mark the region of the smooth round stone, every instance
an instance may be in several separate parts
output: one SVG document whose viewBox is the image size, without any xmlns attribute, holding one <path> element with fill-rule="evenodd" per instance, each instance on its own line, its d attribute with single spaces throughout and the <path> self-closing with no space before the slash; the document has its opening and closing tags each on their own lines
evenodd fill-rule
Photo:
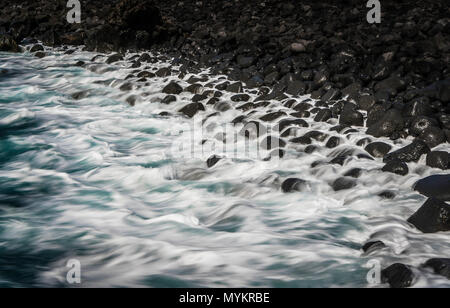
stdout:
<svg viewBox="0 0 450 308">
<path fill-rule="evenodd" d="M 443 175 L 433 175 L 420 180 L 414 185 L 414 189 L 420 193 L 428 197 L 433 197 L 437 199 L 444 201 L 450 201 L 450 174 Z"/>
<path fill-rule="evenodd" d="M 382 171 L 387 172 L 393 173 L 404 176 L 408 174 L 409 172 L 409 170 L 407 164 L 401 161 L 395 160 L 391 161 L 389 161 L 382 169 Z"/>
<path fill-rule="evenodd" d="M 283 182 L 281 187 L 283 192 L 303 191 L 307 188 L 308 184 L 305 180 L 300 179 L 296 178 L 289 178 Z"/>
<path fill-rule="evenodd" d="M 332 187 L 334 191 L 338 191 L 345 190 L 355 187 L 357 184 L 355 180 L 344 177 L 339 178 L 333 182 Z"/>
<path fill-rule="evenodd" d="M 366 151 L 374 157 L 379 158 L 383 158 L 392 148 L 390 145 L 383 142 L 375 142 L 368 144 L 365 148 Z"/>
<path fill-rule="evenodd" d="M 415 278 L 415 277 L 410 267 L 403 264 L 397 263 L 392 265 L 387 268 L 382 270 L 381 275 L 382 273 L 382 282 L 389 284 L 391 288 L 406 288 L 411 286 Z"/>
</svg>

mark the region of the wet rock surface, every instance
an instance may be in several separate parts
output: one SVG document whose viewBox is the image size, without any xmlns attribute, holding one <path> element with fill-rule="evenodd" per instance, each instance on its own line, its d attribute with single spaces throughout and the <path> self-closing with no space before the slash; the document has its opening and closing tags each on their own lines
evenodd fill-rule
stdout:
<svg viewBox="0 0 450 308">
<path fill-rule="evenodd" d="M 450 155 L 448 152 L 444 151 L 432 151 L 427 155 L 426 162 L 427 165 L 433 168 L 438 168 L 443 170 L 447 170 L 449 167 L 450 159 Z"/>
<path fill-rule="evenodd" d="M 433 175 L 420 180 L 414 185 L 414 189 L 427 197 L 431 197 L 445 201 L 450 201 L 450 174 L 443 175 Z"/>
<path fill-rule="evenodd" d="M 430 233 L 441 232 L 450 230 L 450 205 L 443 201 L 434 198 L 430 198 L 420 207 L 418 211 L 413 214 L 407 221 L 416 227 L 416 228 L 425 233 Z"/>
<path fill-rule="evenodd" d="M 382 171 L 387 172 L 389 172 L 404 176 L 405 175 L 407 175 L 409 171 L 407 164 L 401 161 L 397 160 L 390 160 L 382 169 Z"/>
<path fill-rule="evenodd" d="M 382 270 L 381 277 L 382 275 L 382 282 L 389 284 L 391 288 L 406 288 L 411 286 L 415 277 L 410 267 L 406 265 L 400 263 L 396 263 Z"/>
<path fill-rule="evenodd" d="M 283 192 L 296 192 L 294 191 L 300 192 L 306 189 L 307 189 L 308 186 L 307 181 L 301 179 L 295 178 L 289 178 L 283 182 L 281 187 Z"/>
<path fill-rule="evenodd" d="M 441 275 L 449 279 L 450 279 L 450 259 L 448 258 L 435 258 L 427 260 L 423 266 L 426 267 L 433 269 L 434 273 L 440 275 Z"/>
<path fill-rule="evenodd" d="M 420 159 L 422 155 L 427 154 L 430 150 L 427 144 L 420 140 L 415 140 L 410 144 L 396 151 L 389 153 L 385 155 L 383 161 L 388 162 L 396 160 L 403 162 L 416 162 Z"/>
<path fill-rule="evenodd" d="M 374 157 L 377 158 L 383 158 L 392 148 L 390 145 L 382 142 L 375 142 L 368 144 L 365 148 L 366 151 Z"/>
</svg>

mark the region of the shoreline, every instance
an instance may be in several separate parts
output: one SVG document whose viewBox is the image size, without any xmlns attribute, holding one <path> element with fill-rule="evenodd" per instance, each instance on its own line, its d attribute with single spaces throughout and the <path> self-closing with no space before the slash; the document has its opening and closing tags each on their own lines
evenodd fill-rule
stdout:
<svg viewBox="0 0 450 308">
<path fill-rule="evenodd" d="M 167 60 L 174 57 L 170 66 L 151 72 L 151 64 L 162 60 L 143 52 L 132 55 L 113 51 L 76 65 L 86 68 L 96 63 L 110 65 L 123 64 L 132 71 L 120 84 L 120 90 L 126 93 L 140 84 L 149 85 L 153 77 L 168 78 L 162 92 L 164 96 L 159 103 L 170 105 L 174 102 L 179 102 L 178 97 L 181 93 L 189 93 L 189 101 L 179 110 L 165 111 L 159 115 L 184 114 L 188 119 L 215 108 L 217 115 L 234 108 L 242 113 L 231 121 L 235 126 L 256 121 L 261 124 L 276 123 L 282 127 L 275 149 L 279 154 L 291 145 L 301 146 L 305 154 L 311 154 L 319 148 L 332 150 L 347 142 L 352 133 L 368 134 L 370 139 L 362 138 L 354 144 L 362 150 L 358 152 L 338 152 L 325 160 L 312 162 L 311 169 L 329 164 L 344 167 L 349 159 L 374 160 L 384 162 L 381 170 L 401 177 L 417 170 L 409 166 L 424 161 L 423 168 L 432 167 L 442 169 L 443 178 L 427 177 L 416 184 L 416 189 L 429 198 L 408 221 L 424 234 L 450 230 L 450 215 L 438 216 L 444 212 L 450 214 L 448 190 L 449 173 L 450 109 L 449 48 L 434 42 L 435 51 L 425 50 L 422 58 L 416 55 L 408 55 L 400 45 L 396 51 L 382 47 L 371 59 L 371 73 L 366 76 L 361 75 L 361 71 L 348 73 L 362 65 L 354 62 L 357 55 L 343 49 L 315 64 L 312 54 L 323 56 L 323 46 L 310 42 L 301 51 L 283 50 L 279 53 L 270 53 L 270 57 L 279 57 L 276 61 L 271 61 L 257 69 L 265 60 L 259 56 L 251 56 L 254 50 L 241 46 L 233 51 L 212 55 L 193 56 L 199 63 L 188 60 L 185 54 L 169 51 L 165 55 Z M 383 275 L 391 285 L 403 287 L 411 285 L 414 275 L 410 267 L 402 264 L 394 264 L 383 271 Z M 358 170 L 340 177 L 330 184 L 334 192 L 355 188 L 355 181 L 364 170 Z M 301 193 L 308 185 L 302 178 L 286 178 L 279 186 L 284 193 Z M 46 48 L 34 40 L 27 40 L 29 52 L 39 58 L 46 58 Z M 375 240 L 360 244 L 368 255 L 384 248 L 386 243 Z M 295 135 L 295 127 L 309 128 L 312 123 L 327 124 L 327 132 L 312 129 L 302 135 Z M 433 38 L 448 36 L 448 17 L 444 26 L 438 21 L 433 26 L 439 28 Z M 398 26 L 406 38 L 412 39 L 411 33 L 419 24 Z M 211 155 L 205 162 L 208 168 L 213 168 L 223 158 Z M 430 266 L 437 269 L 446 262 L 443 255 L 443 259 L 428 261 Z M 275 12 L 284 11 L 283 18 L 293 18 L 281 3 Z M 139 98 L 129 96 L 125 101 L 132 106 L 139 103 Z M 208 63 L 211 76 L 197 76 Z M 82 99 L 86 93 L 73 93 L 73 99 Z M 314 12 L 314 6 L 302 9 L 305 13 Z M 161 27 L 169 16 L 162 14 Z M 165 51 L 163 47 L 155 45 L 155 50 Z M 256 136 L 263 137 L 258 126 Z M 170 35 L 168 30 L 156 35 Z M 212 76 L 218 79 L 213 83 L 209 82 Z M 394 148 L 387 140 L 399 145 Z M 220 74 L 228 77 L 220 81 Z M 331 29 L 323 29 L 327 33 L 332 33 Z M 421 60 L 420 65 L 415 62 L 416 58 Z M 175 84 L 170 78 L 179 79 Z M 332 49 L 342 43 L 338 41 Z"/>
</svg>

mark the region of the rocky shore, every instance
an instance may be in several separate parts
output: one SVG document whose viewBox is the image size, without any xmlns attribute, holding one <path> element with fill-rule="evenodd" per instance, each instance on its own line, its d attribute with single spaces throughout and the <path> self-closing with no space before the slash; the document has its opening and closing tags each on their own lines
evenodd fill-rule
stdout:
<svg viewBox="0 0 450 308">
<path fill-rule="evenodd" d="M 182 92 L 192 92 L 192 101 L 178 111 L 189 118 L 204 111 L 209 104 L 219 111 L 233 107 L 242 111 L 242 116 L 233 120 L 233 124 L 252 123 L 247 117 L 260 108 L 270 106 L 269 101 L 278 101 L 280 106 L 260 117 L 258 123 L 278 123 L 280 130 L 278 155 L 282 155 L 287 143 L 305 145 L 305 153 L 312 153 L 320 142 L 328 149 L 338 148 L 341 138 L 313 130 L 301 136 L 294 135 L 293 127 L 309 127 L 303 119 L 309 118 L 316 122 L 337 123 L 329 130 L 340 133 L 344 139 L 352 132 L 361 130 L 371 137 L 357 141 L 365 153 L 337 152 L 326 162 L 313 162 L 312 169 L 322 164 L 343 165 L 349 157 L 356 156 L 360 159 L 379 159 L 384 165 L 382 171 L 405 177 L 410 171 L 409 163 L 425 162 L 428 167 L 442 170 L 442 174 L 425 177 L 412 188 L 429 198 L 407 221 L 423 233 L 450 232 L 450 179 L 449 170 L 450 114 L 450 7 L 446 1 L 404 1 L 382 2 L 382 24 L 369 24 L 366 20 L 367 9 L 364 1 L 186 1 L 159 1 L 119 0 L 115 1 L 82 1 L 82 23 L 69 25 L 66 20 L 66 1 L 17 1 L 12 5 L 6 1 L 0 1 L 0 51 L 20 52 L 19 45 L 29 45 L 28 50 L 40 58 L 46 56 L 43 46 L 36 44 L 38 40 L 49 46 L 70 45 L 84 45 L 86 50 L 102 53 L 115 52 L 105 60 L 109 65 L 125 59 L 136 72 L 128 77 L 130 81 L 145 82 L 153 76 L 164 77 L 176 73 L 169 68 L 151 72 L 143 68 L 154 60 L 144 50 L 160 51 L 173 58 L 173 66 L 182 66 L 177 72 L 179 79 L 208 67 L 213 75 L 227 75 L 229 79 L 221 83 L 207 84 L 200 78 L 189 77 L 187 88 L 171 80 L 161 91 L 166 95 L 161 103 L 172 104 Z M 383 279 L 394 287 L 408 287 L 413 283 L 414 273 L 410 266 L 396 263 L 383 270 Z M 335 191 L 353 188 L 361 170 L 353 170 L 330 184 Z M 449 259 L 429 259 L 424 265 L 449 279 Z M 302 191 L 307 183 L 301 178 L 288 178 L 280 186 L 285 193 Z M 372 240 L 363 245 L 364 254 L 371 254 L 387 246 L 382 241 Z M 396 142 L 407 141 L 407 145 L 395 150 L 386 142 L 386 138 Z M 222 158 L 213 155 L 206 163 L 212 169 Z M 232 93 L 230 104 L 226 105 L 219 99 L 225 93 Z M 126 59 L 125 50 L 141 51 L 141 55 Z M 311 99 L 297 101 L 298 96 L 310 94 Z M 253 100 L 246 92 L 257 93 L 257 98 Z M 127 102 L 135 104 L 131 97 Z"/>
</svg>

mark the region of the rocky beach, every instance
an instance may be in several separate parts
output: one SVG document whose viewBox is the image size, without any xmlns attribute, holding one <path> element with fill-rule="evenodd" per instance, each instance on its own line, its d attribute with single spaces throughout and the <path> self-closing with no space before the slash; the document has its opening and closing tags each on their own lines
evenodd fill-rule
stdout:
<svg viewBox="0 0 450 308">
<path fill-rule="evenodd" d="M 86 286 L 215 287 L 371 287 L 367 264 L 380 265 L 380 281 L 374 286 L 409 287 L 450 287 L 450 67 L 450 7 L 446 1 L 381 1 L 381 23 L 368 23 L 366 1 L 167 1 L 151 0 L 81 1 L 81 23 L 69 23 L 67 1 L 18 1 L 0 1 L 0 174 L 0 269 L 0 286 L 65 286 L 62 274 L 67 258 L 77 258 L 88 269 Z"/>
</svg>

